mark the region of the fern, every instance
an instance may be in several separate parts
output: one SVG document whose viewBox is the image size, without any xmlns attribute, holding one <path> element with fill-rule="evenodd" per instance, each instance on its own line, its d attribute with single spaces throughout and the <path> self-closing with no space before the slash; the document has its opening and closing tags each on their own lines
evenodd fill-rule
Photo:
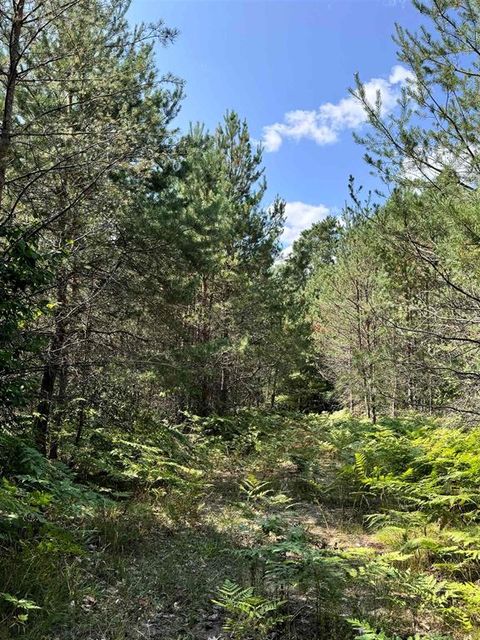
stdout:
<svg viewBox="0 0 480 640">
<path fill-rule="evenodd" d="M 38 610 L 41 608 L 34 601 L 23 598 L 19 598 L 9 593 L 0 593 L 0 606 L 3 603 L 4 608 L 8 609 L 6 620 L 11 625 L 19 624 L 21 625 L 25 624 L 28 620 L 30 612 L 34 610 Z"/>
<path fill-rule="evenodd" d="M 268 482 L 263 482 L 258 479 L 252 474 L 249 474 L 240 484 L 240 488 L 246 497 L 247 502 L 260 501 L 272 493 L 272 490 L 267 488 L 271 484 Z"/>
<path fill-rule="evenodd" d="M 224 630 L 231 634 L 233 638 L 240 640 L 248 638 L 253 634 L 259 638 L 266 638 L 274 628 L 287 618 L 278 612 L 284 605 L 286 601 L 276 600 L 271 600 L 262 596 L 255 595 L 252 587 L 243 588 L 230 580 L 226 580 L 218 590 L 218 598 L 211 601 L 226 611 L 227 615 L 224 626 Z"/>
</svg>

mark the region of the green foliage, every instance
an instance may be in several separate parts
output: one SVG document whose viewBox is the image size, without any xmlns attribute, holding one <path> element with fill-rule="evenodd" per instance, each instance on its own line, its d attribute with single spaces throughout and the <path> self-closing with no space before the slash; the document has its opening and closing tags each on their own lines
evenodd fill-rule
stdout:
<svg viewBox="0 0 480 640">
<path fill-rule="evenodd" d="M 249 422 L 256 435 L 256 447 L 248 453 L 241 447 L 236 451 L 229 445 L 229 456 L 238 455 L 241 469 L 247 459 L 256 472 L 243 481 L 243 492 L 253 508 L 244 514 L 256 523 L 254 542 L 236 552 L 238 557 L 248 562 L 253 587 L 288 601 L 293 609 L 297 598 L 305 598 L 315 612 L 317 628 L 344 637 L 348 634 L 340 623 L 346 611 L 367 622 L 361 626 L 366 637 L 393 638 L 433 638 L 474 636 L 478 628 L 477 612 L 480 574 L 478 547 L 478 511 L 474 505 L 479 480 L 469 469 L 476 469 L 479 437 L 476 428 L 467 433 L 457 424 L 412 415 L 397 419 L 381 418 L 375 423 L 340 412 L 329 416 L 278 415 L 274 418 L 257 416 Z M 313 499 L 353 513 L 358 523 L 362 514 L 370 541 L 367 547 L 315 547 L 309 532 L 289 521 L 289 509 L 272 507 L 271 498 L 278 486 L 272 480 L 271 469 L 284 470 L 281 485 L 285 493 L 293 492 L 304 501 Z M 436 633 L 417 632 L 427 619 Z M 333 632 L 333 620 L 337 620 L 340 626 Z M 275 440 L 270 439 L 271 429 L 275 429 Z M 241 442 L 239 433 L 233 442 Z"/>
<path fill-rule="evenodd" d="M 240 486 L 241 492 L 245 495 L 247 502 L 265 500 L 272 492 L 272 490 L 267 488 L 269 486 L 269 482 L 263 482 L 258 479 L 254 475 L 250 474 L 246 479 L 241 482 Z"/>
<path fill-rule="evenodd" d="M 28 621 L 29 613 L 33 610 L 37 610 L 41 608 L 33 601 L 25 599 L 20 599 L 8 593 L 0 593 L 0 603 L 7 606 L 11 611 L 7 614 L 5 623 L 9 625 L 24 624 Z M 3 608 L 0 604 L 0 610 Z"/>
<path fill-rule="evenodd" d="M 77 483 L 73 474 L 67 466 L 47 460 L 35 449 L 16 436 L 4 434 L 0 436 L 0 473 L 2 477 L 0 487 L 0 533 L 5 539 L 16 540 L 17 536 L 34 535 L 39 526 L 55 521 L 60 516 L 64 518 L 76 517 L 105 504 L 106 500 L 99 493 Z"/>
<path fill-rule="evenodd" d="M 52 276 L 51 268 L 55 261 L 55 255 L 40 252 L 35 240 L 28 242 L 20 238 L 25 231 L 25 227 L 18 225 L 0 225 L 0 248 L 12 246 L 12 254 L 9 260 L 0 259 L 0 421 L 8 420 L 12 407 L 17 408 L 25 405 L 33 386 L 34 382 L 31 376 L 26 376 L 23 368 L 25 359 L 38 352 L 44 345 L 44 339 L 33 332 L 33 325 L 43 316 L 49 314 L 48 301 L 44 296 L 35 295 L 51 282 Z"/>
<path fill-rule="evenodd" d="M 102 484 L 101 491 L 108 499 L 76 483 L 73 473 L 60 463 L 48 461 L 18 438 L 8 435 L 4 441 L 2 503 L 4 545 L 8 548 L 3 569 L 4 592 L 42 608 L 32 610 L 22 625 L 32 633 L 68 621 L 68 600 L 80 602 L 91 597 L 84 571 L 99 553 L 97 572 L 105 558 L 136 557 L 145 541 L 157 538 L 160 518 L 172 537 L 185 530 L 185 536 L 224 527 L 237 538 L 234 549 L 227 543 L 222 556 L 217 543 L 208 550 L 211 533 L 205 533 L 205 558 L 213 554 L 224 569 L 220 579 L 231 576 L 214 601 L 226 612 L 226 632 L 237 638 L 268 638 L 273 632 L 320 634 L 343 639 L 361 631 L 366 638 L 405 638 L 475 637 L 478 627 L 480 563 L 478 544 L 478 513 L 464 494 L 476 492 L 476 429 L 466 434 L 460 426 L 412 416 L 401 419 L 380 419 L 377 424 L 339 412 L 332 415 L 266 414 L 256 411 L 223 420 L 192 418 L 175 427 L 159 423 L 155 437 L 139 421 L 128 436 L 95 429 L 72 464 L 82 479 Z M 345 517 L 357 533 L 347 532 L 345 542 L 331 542 L 329 508 L 336 519 Z M 1 610 L 13 630 L 28 615 L 5 600 Z M 68 567 L 70 590 L 61 592 L 44 576 L 57 573 L 62 565 Z M 228 426 L 226 438 L 211 432 L 214 425 Z M 346 616 L 362 621 L 349 632 Z M 219 496 L 227 500 L 228 510 L 222 517 Z M 426 621 L 436 632 L 422 632 Z M 236 574 L 228 566 L 240 567 Z"/>
<path fill-rule="evenodd" d="M 195 451 L 190 440 L 176 428 L 160 421 L 156 422 L 144 419 L 132 425 L 131 434 L 126 434 L 112 426 L 108 429 L 100 427 L 90 430 L 81 449 L 66 446 L 66 450 L 70 451 L 80 472 L 88 478 L 102 478 L 102 483 L 117 488 L 122 487 L 126 488 L 141 485 L 148 487 L 162 486 L 176 483 L 182 475 L 193 478 L 201 475 L 201 471 L 191 465 L 200 460 L 201 448 Z"/>
<path fill-rule="evenodd" d="M 226 611 L 227 616 L 224 628 L 234 639 L 243 640 L 249 638 L 261 639 L 268 637 L 269 633 L 285 619 L 280 610 L 285 603 L 279 600 L 271 600 L 259 595 L 255 595 L 252 587 L 243 588 L 227 579 L 218 590 L 218 597 L 212 601 Z"/>
<path fill-rule="evenodd" d="M 48 620 L 50 624 L 64 613 L 71 595 L 68 581 L 78 571 L 78 559 L 85 554 L 88 535 L 82 530 L 81 523 L 109 506 L 109 501 L 97 491 L 78 483 L 72 471 L 65 465 L 47 460 L 36 450 L 19 437 L 6 434 L 0 434 L 0 538 L 2 546 L 2 561 L 0 565 L 0 581 L 7 591 L 0 599 L 0 617 L 8 628 L 14 629 L 21 625 L 39 629 Z M 65 570 L 65 579 L 61 578 Z"/>
<path fill-rule="evenodd" d="M 232 638 L 361 638 L 365 640 L 478 639 L 480 635 L 480 429 L 474 422 L 478 414 L 480 269 L 478 48 L 479 0 L 413 0 L 426 25 L 416 34 L 397 27 L 399 58 L 409 69 L 397 109 L 382 109 L 381 97 L 372 105 L 359 78 L 354 91 L 374 131 L 365 135 L 369 162 L 394 189 L 382 205 L 360 198 L 352 177 L 349 183 L 351 201 L 340 220 L 330 216 L 303 232 L 286 259 L 279 254 L 286 204 L 279 197 L 268 207 L 261 147 L 251 140 L 248 125 L 230 111 L 213 132 L 197 124 L 182 136 L 169 128 L 183 93 L 180 80 L 157 73 L 153 45 L 170 43 L 176 33 L 161 24 L 128 26 L 129 0 L 73 0 L 59 7 L 49 0 L 25 11 L 24 2 L 4 3 L 0 48 L 4 112 L 0 135 L 0 632 L 29 639 L 156 636 L 205 637 L 196 625 L 207 616 L 213 588 L 229 575 L 213 601 L 226 617 L 225 630 Z M 183 626 L 163 632 L 162 626 L 186 614 Z M 329 416 L 306 413 L 348 407 Z"/>
<path fill-rule="evenodd" d="M 416 634 L 407 638 L 402 639 L 401 636 L 387 634 L 373 627 L 368 622 L 352 619 L 349 622 L 359 635 L 355 636 L 361 640 L 439 640 L 449 640 L 446 636 L 442 636 L 437 634 L 421 634 Z"/>
</svg>

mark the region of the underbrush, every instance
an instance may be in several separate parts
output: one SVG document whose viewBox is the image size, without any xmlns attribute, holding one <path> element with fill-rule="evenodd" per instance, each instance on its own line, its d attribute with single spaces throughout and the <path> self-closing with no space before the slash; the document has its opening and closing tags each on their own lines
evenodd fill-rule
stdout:
<svg viewBox="0 0 480 640">
<path fill-rule="evenodd" d="M 140 553 L 149 538 L 174 526 L 183 526 L 197 517 L 208 484 L 203 477 L 201 449 L 193 450 L 194 439 L 162 423 L 149 438 L 141 429 L 129 436 L 97 428 L 80 448 L 75 448 L 66 437 L 62 447 L 63 461 L 46 459 L 21 437 L 4 433 L 0 439 L 0 638 L 22 637 L 34 639 L 49 638 L 53 630 L 70 638 L 68 628 L 77 627 L 75 637 L 87 637 L 98 621 L 106 612 L 97 604 L 103 600 L 112 600 L 107 595 L 122 591 L 120 573 L 129 571 L 131 558 Z M 135 605 L 129 615 L 124 616 L 127 607 L 108 621 L 108 637 L 119 638 L 137 617 L 137 609 Z M 118 611 L 119 598 L 108 604 Z M 123 597 L 129 597 L 127 588 Z"/>
<path fill-rule="evenodd" d="M 463 430 L 461 424 L 415 416 L 380 420 L 376 425 L 341 412 L 332 415 L 270 414 L 243 412 L 236 416 L 202 419 L 188 415 L 181 425 L 138 425 L 127 434 L 105 429 L 93 430 L 80 449 L 74 447 L 66 431 L 62 462 L 47 461 L 24 441 L 12 435 L 2 435 L 0 461 L 2 480 L 0 491 L 0 637 L 118 640 L 149 637 L 167 640 L 234 639 L 407 640 L 480 639 L 480 429 Z"/>
<path fill-rule="evenodd" d="M 349 638 L 480 638 L 480 429 L 463 430 L 460 424 L 410 415 L 398 420 L 382 419 L 376 425 L 341 412 L 328 416 L 273 416 L 252 418 L 253 428 L 229 441 L 230 462 L 236 455 L 239 466 L 247 467 L 263 491 L 263 513 L 274 510 L 262 523 L 256 542 L 242 552 L 252 568 L 250 583 L 258 596 L 282 603 L 278 610 L 280 637 Z M 294 506 L 281 509 L 271 501 L 276 491 L 288 496 Z M 323 522 L 326 506 L 333 523 Z M 308 618 L 308 631 L 297 631 Z"/>
</svg>

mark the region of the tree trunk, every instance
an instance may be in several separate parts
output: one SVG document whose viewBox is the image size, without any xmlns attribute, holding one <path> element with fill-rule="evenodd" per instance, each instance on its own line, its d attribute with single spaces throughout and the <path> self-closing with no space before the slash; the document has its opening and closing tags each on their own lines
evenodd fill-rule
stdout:
<svg viewBox="0 0 480 640">
<path fill-rule="evenodd" d="M 37 416 L 34 423 L 34 435 L 37 448 L 46 456 L 48 451 L 49 428 L 55 385 L 62 363 L 62 354 L 64 346 L 66 333 L 65 307 L 67 291 L 67 282 L 65 277 L 62 277 L 57 289 L 57 310 L 55 316 L 54 331 L 49 347 L 40 385 L 40 401 L 37 407 Z"/>
<path fill-rule="evenodd" d="M 20 38 L 24 20 L 24 0 L 19 0 L 16 6 L 16 10 L 12 20 L 12 25 L 10 33 L 9 60 L 7 75 L 5 79 L 5 88 L 4 105 L 2 117 L 2 123 L 0 131 L 0 209 L 2 202 L 6 179 L 6 173 L 8 162 L 8 158 L 10 150 L 13 120 L 13 111 L 15 92 L 19 74 L 18 69 L 20 58 Z"/>
<path fill-rule="evenodd" d="M 276 398 L 277 378 L 277 373 L 274 369 L 272 385 L 272 389 L 270 399 L 270 406 L 271 410 L 273 410 L 275 405 Z"/>
<path fill-rule="evenodd" d="M 58 459 L 58 440 L 61 427 L 65 418 L 67 397 L 68 375 L 68 364 L 64 355 L 63 357 L 58 372 L 58 389 L 57 408 L 55 412 L 54 424 L 54 428 L 50 438 L 49 459 Z"/>
</svg>

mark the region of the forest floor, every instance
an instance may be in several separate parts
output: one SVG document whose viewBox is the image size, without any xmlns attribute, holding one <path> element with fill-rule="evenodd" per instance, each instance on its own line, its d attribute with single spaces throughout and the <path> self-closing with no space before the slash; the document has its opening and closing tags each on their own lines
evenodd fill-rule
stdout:
<svg viewBox="0 0 480 640">
<path fill-rule="evenodd" d="M 467 431 L 455 423 L 409 415 L 399 419 L 382 418 L 377 425 L 341 412 L 331 415 L 245 413 L 230 418 L 194 419 L 178 428 L 160 424 L 152 440 L 140 433 L 129 440 L 105 430 L 92 434 L 92 448 L 84 447 L 72 477 L 31 450 L 20 447 L 22 461 L 31 457 L 30 471 L 16 478 L 23 492 L 7 482 L 6 496 L 22 516 L 22 536 L 11 548 L 5 545 L 0 570 L 0 614 L 1 640 L 235 640 L 480 640 L 480 529 L 479 456 L 480 428 Z M 33 475 L 40 464 L 39 479 Z"/>
<path fill-rule="evenodd" d="M 271 519 L 282 523 L 282 528 L 303 530 L 312 549 L 347 550 L 353 548 L 382 552 L 382 545 L 366 532 L 355 513 L 303 498 L 294 502 L 270 500 L 259 492 L 242 488 L 246 473 L 245 468 L 220 469 L 212 475 L 206 492 L 197 503 L 176 505 L 166 513 L 161 504 L 154 505 L 147 497 L 141 497 L 119 516 L 112 528 L 101 532 L 101 539 L 112 541 L 98 548 L 90 544 L 89 553 L 82 561 L 90 591 L 84 594 L 80 606 L 71 605 L 78 615 L 54 638 L 59 639 L 117 640 L 147 638 L 162 640 L 216 640 L 229 637 L 224 631 L 225 615 L 223 610 L 212 602 L 226 579 L 237 583 L 256 582 L 251 573 L 251 563 L 242 556 L 242 550 L 255 548 L 259 538 L 277 540 L 275 532 L 262 533 L 262 523 Z M 297 483 L 302 481 L 302 475 L 293 465 L 289 468 L 275 469 L 262 473 L 262 487 L 277 487 L 280 496 L 299 495 Z M 273 633 L 267 637 L 281 638 L 324 637 L 312 634 L 310 616 L 302 614 L 306 627 L 299 618 L 294 629 Z M 301 602 L 297 614 L 301 614 L 307 605 Z"/>
</svg>

